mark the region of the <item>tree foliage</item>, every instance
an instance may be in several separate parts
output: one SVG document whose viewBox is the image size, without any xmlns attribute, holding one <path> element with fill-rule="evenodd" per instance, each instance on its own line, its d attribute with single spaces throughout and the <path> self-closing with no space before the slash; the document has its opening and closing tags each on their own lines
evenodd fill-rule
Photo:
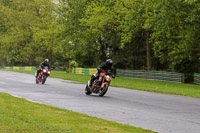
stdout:
<svg viewBox="0 0 200 133">
<path fill-rule="evenodd" d="M 10 65 L 19 64 L 30 64 L 39 63 L 42 59 L 39 57 L 54 59 L 57 54 L 60 50 L 58 46 L 60 42 L 59 43 L 60 26 L 56 20 L 56 16 L 55 5 L 49 0 L 27 0 L 7 1 L 1 0 L 0 15 L 1 19 L 0 26 L 1 27 L 0 34 L 0 42 L 1 46 L 0 50 L 1 50 L 0 56 L 4 59 L 6 63 Z"/>
<path fill-rule="evenodd" d="M 59 0 L 19 0 L 15 1 L 11 0 L 0 0 L 0 60 L 8 65 L 25 64 L 31 65 L 36 64 L 46 58 L 50 58 L 53 63 L 65 66 L 74 61 L 81 67 L 95 67 L 107 58 L 113 58 L 115 67 L 131 69 L 166 70 L 188 73 L 199 71 L 200 43 L 200 36 L 199 32 L 200 26 L 200 2 L 197 0 L 133 0 Z"/>
<path fill-rule="evenodd" d="M 155 0 L 154 2 L 149 4 L 152 6 L 152 13 L 150 22 L 149 22 L 153 30 L 151 38 L 155 55 L 161 59 L 170 62 L 170 67 L 174 70 L 178 72 L 187 73 L 190 75 L 194 72 L 199 70 L 199 55 L 200 51 L 199 36 L 200 38 L 199 31 L 199 25 L 200 20 L 199 17 L 200 10 L 199 6 L 200 4 L 198 1 L 186 0 L 162 0 L 164 1 Z"/>
</svg>

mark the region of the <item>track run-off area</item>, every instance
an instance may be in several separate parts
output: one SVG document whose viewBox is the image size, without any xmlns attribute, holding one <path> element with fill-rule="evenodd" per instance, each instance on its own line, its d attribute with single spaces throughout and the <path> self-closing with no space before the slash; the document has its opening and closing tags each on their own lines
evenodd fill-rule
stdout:
<svg viewBox="0 0 200 133">
<path fill-rule="evenodd" d="M 23 98 L 33 102 L 44 104 L 61 108 L 74 111 L 75 112 L 83 113 L 88 115 L 122 123 L 127 124 L 162 133 L 199 133 L 200 129 L 200 99 L 182 96 L 155 93 L 114 87 L 109 87 L 108 91 L 104 97 L 100 97 L 96 95 L 87 96 L 84 92 L 85 86 L 84 84 L 80 84 L 72 81 L 53 78 L 49 77 L 44 85 L 39 84 L 35 84 L 35 79 L 34 75 L 5 71 L 0 71 L 0 92 L 11 94 L 13 96 Z"/>
</svg>

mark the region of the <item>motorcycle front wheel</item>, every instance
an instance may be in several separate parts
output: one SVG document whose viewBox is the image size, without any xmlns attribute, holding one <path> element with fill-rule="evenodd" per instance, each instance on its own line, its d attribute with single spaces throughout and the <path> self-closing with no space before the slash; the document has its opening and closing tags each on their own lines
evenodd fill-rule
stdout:
<svg viewBox="0 0 200 133">
<path fill-rule="evenodd" d="M 105 84 L 104 88 L 101 90 L 100 89 L 99 96 L 101 96 L 101 97 L 105 95 L 108 89 L 108 84 Z"/>
<path fill-rule="evenodd" d="M 43 75 L 42 78 L 42 84 L 44 84 L 46 80 L 47 76 L 45 75 Z"/>
</svg>

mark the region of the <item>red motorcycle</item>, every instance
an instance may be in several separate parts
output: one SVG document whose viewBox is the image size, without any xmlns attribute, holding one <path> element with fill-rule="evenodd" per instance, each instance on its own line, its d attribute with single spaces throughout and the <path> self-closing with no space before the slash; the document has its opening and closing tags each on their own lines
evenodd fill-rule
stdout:
<svg viewBox="0 0 200 133">
<path fill-rule="evenodd" d="M 110 84 L 111 80 L 110 73 L 102 72 L 101 71 L 99 78 L 100 79 L 96 79 L 92 84 L 92 87 L 89 87 L 90 81 L 88 81 L 88 83 L 85 88 L 85 93 L 86 95 L 90 95 L 91 93 L 95 93 L 99 95 L 100 96 L 104 96 L 106 93 Z"/>
<path fill-rule="evenodd" d="M 47 78 L 50 74 L 52 69 L 47 68 L 49 67 L 44 67 L 36 78 L 36 84 L 42 83 L 43 84 L 44 84 Z"/>
</svg>

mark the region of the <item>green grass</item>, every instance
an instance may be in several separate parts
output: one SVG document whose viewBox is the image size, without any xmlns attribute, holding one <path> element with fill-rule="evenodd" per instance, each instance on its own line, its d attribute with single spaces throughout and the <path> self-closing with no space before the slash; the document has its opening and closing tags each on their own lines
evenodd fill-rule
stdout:
<svg viewBox="0 0 200 133">
<path fill-rule="evenodd" d="M 187 96 L 193 97 L 200 98 L 200 85 L 188 84 L 176 83 L 160 81 L 151 80 L 139 79 L 126 78 L 116 77 L 116 79 L 112 79 L 111 84 L 111 86 L 127 88 L 132 89 L 147 91 L 154 92 L 169 94 L 174 94 L 178 95 Z M 60 71 L 52 71 L 51 77 L 59 78 L 64 79 L 76 81 L 78 81 L 82 83 L 87 83 L 91 76 L 87 75 L 77 75 L 64 72 Z M 25 71 L 16 71 L 26 73 L 33 74 L 36 72 L 34 71 L 29 71 L 31 72 Z"/>
<path fill-rule="evenodd" d="M 88 116 L 83 114 L 77 113 L 71 111 L 58 108 L 40 104 L 30 102 L 24 99 L 13 97 L 7 94 L 0 93 L 0 133 L 150 133 L 153 131 L 146 130 L 128 125 L 121 124 L 114 122 L 105 120 L 98 118 Z"/>
</svg>

